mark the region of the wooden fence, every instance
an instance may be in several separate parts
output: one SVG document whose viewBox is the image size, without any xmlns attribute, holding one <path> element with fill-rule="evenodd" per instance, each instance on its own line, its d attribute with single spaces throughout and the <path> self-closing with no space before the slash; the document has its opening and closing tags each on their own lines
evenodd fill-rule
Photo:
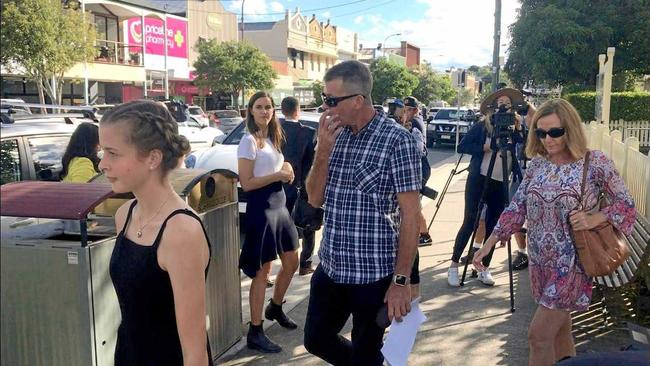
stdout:
<svg viewBox="0 0 650 366">
<path fill-rule="evenodd" d="M 615 130 L 610 132 L 611 124 L 609 126 L 595 122 L 592 122 L 585 126 L 590 149 L 597 149 L 603 151 L 606 155 L 612 159 L 616 167 L 622 176 L 635 202 L 637 211 L 650 220 L 650 156 L 646 155 L 639 151 L 640 144 L 638 136 L 629 136 L 624 139 L 623 131 Z M 631 127 L 634 128 L 645 128 L 643 127 Z"/>
<path fill-rule="evenodd" d="M 608 125 L 610 131 L 617 130 L 621 131 L 623 140 L 629 137 L 636 137 L 639 141 L 639 145 L 641 149 L 646 149 L 650 148 L 650 121 L 630 121 L 619 120 L 615 121 L 610 121 Z"/>
</svg>

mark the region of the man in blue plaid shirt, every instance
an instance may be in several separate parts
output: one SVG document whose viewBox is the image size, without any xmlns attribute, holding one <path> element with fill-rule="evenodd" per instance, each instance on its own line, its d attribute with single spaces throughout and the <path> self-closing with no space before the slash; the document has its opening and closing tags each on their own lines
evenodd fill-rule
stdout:
<svg viewBox="0 0 650 366">
<path fill-rule="evenodd" d="M 320 119 L 317 150 L 307 185 L 309 201 L 313 206 L 323 206 L 325 211 L 324 230 L 319 254 L 321 261 L 312 278 L 309 305 L 305 328 L 305 347 L 311 353 L 334 365 L 380 365 L 384 362 L 381 353 L 382 341 L 385 328 L 376 321 L 378 313 L 386 302 L 389 321 L 395 318 L 399 321 L 410 311 L 410 294 L 409 279 L 418 241 L 419 191 L 421 187 L 421 163 L 415 140 L 409 132 L 380 111 L 376 112 L 371 101 L 372 78 L 368 67 L 357 61 L 346 61 L 332 67 L 325 75 L 324 82 L 323 105 L 326 109 Z M 343 338 L 339 333 L 351 314 L 353 318 L 352 341 Z"/>
</svg>

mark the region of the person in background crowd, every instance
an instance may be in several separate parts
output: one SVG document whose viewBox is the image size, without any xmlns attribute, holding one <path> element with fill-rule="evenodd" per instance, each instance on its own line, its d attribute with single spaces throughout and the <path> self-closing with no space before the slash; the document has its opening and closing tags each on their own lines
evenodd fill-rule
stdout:
<svg viewBox="0 0 650 366">
<path fill-rule="evenodd" d="M 118 332 L 115 359 L 115 366 L 130 365 L 212 365 L 206 327 L 205 281 L 210 261 L 210 244 L 200 219 L 174 191 L 167 174 L 178 165 L 180 158 L 191 150 L 188 140 L 178 134 L 178 125 L 164 105 L 156 102 L 137 100 L 117 106 L 103 116 L 99 128 L 99 140 L 104 154 L 99 166 L 117 194 L 132 192 L 136 197 L 119 208 L 115 217 L 116 227 L 119 231 L 110 262 L 110 274 L 120 304 L 121 322 Z"/>
<path fill-rule="evenodd" d="M 479 270 L 485 268 L 482 260 L 489 254 L 497 242 L 507 240 L 527 222 L 529 270 L 533 296 L 538 306 L 529 328 L 528 337 L 530 350 L 529 366 L 546 366 L 576 355 L 572 334 L 571 311 L 587 311 L 591 300 L 593 279 L 586 274 L 576 254 L 571 230 L 588 230 L 608 221 L 626 235 L 630 235 L 635 219 L 634 203 L 622 179 L 611 160 L 600 151 L 588 151 L 586 139 L 579 114 L 570 103 L 562 99 L 553 99 L 542 104 L 532 119 L 525 154 L 532 158 L 522 182 L 509 206 L 502 214 L 496 226 L 483 247 L 474 254 L 473 263 Z M 587 157 L 589 161 L 583 202 L 580 202 L 583 171 Z M 602 193 L 606 197 L 607 206 L 600 206 Z"/>
<path fill-rule="evenodd" d="M 285 161 L 281 151 L 285 140 L 282 129 L 275 113 L 275 107 L 271 95 L 263 91 L 255 93 L 250 99 L 247 108 L 246 125 L 248 133 L 241 139 L 238 149 L 239 176 L 242 189 L 248 193 L 246 216 L 245 238 L 240 256 L 239 265 L 243 272 L 252 279 L 249 298 L 251 320 L 247 338 L 247 347 L 266 353 L 277 353 L 283 349 L 264 334 L 262 322 L 262 312 L 268 275 L 272 261 L 280 257 L 282 266 L 276 278 L 273 295 L 264 312 L 265 318 L 271 321 L 275 320 L 283 327 L 289 329 L 297 329 L 297 324 L 282 311 L 284 297 L 298 266 L 298 235 L 292 219 L 286 207 L 286 197 L 282 183 L 291 183 L 294 179 L 294 172 L 291 165 Z"/>
<path fill-rule="evenodd" d="M 287 198 L 287 209 L 291 213 L 299 194 L 307 202 L 308 198 L 305 185 L 306 178 L 312 166 L 316 141 L 316 133 L 315 129 L 304 125 L 299 121 L 300 109 L 299 101 L 294 97 L 285 97 L 281 103 L 281 109 L 285 118 L 281 125 L 287 142 L 292 141 L 283 145 L 282 152 L 286 161 L 290 163 L 293 168 L 295 176 L 294 180 L 290 183 L 285 183 L 284 187 Z M 313 254 L 315 243 L 315 231 L 303 229 L 299 229 L 299 233 L 302 238 L 302 248 L 300 256 L 300 260 L 299 275 L 307 275 L 314 272 L 311 258 Z"/>
<path fill-rule="evenodd" d="M 528 257 L 526 251 L 526 228 L 522 226 L 522 229 L 514 234 L 515 241 L 518 248 L 514 259 L 513 260 L 513 270 L 522 270 L 528 267 Z M 515 149 L 517 158 L 522 171 L 521 175 L 513 174 L 513 178 L 510 189 L 510 197 L 512 198 L 520 185 L 526 168 L 526 162 L 527 158 L 524 151 L 525 145 L 523 142 L 516 144 Z M 527 106 L 522 113 L 522 127 L 524 139 L 525 139 L 528 133 L 528 123 L 532 118 L 537 109 L 529 102 L 524 95 L 524 102 Z"/>
<path fill-rule="evenodd" d="M 100 159 L 98 155 L 99 147 L 99 133 L 98 126 L 92 123 L 84 122 L 77 126 L 70 139 L 62 159 L 62 169 L 61 176 L 63 182 L 74 183 L 86 183 L 99 172 L 99 166 Z"/>
<path fill-rule="evenodd" d="M 403 124 L 413 135 L 417 143 L 419 152 L 421 150 L 422 182 L 422 186 L 425 186 L 431 174 L 431 167 L 427 158 L 426 139 L 426 129 L 423 120 L 418 114 L 418 107 L 419 103 L 415 97 L 410 96 L 404 99 L 404 109 L 402 117 Z M 420 215 L 419 222 L 420 231 L 419 238 L 419 246 L 430 246 L 433 242 L 427 228 L 426 222 L 423 215 Z"/>
<path fill-rule="evenodd" d="M 411 133 L 415 140 L 417 145 L 418 151 L 421 151 L 422 185 L 424 187 L 430 176 L 431 169 L 427 159 L 426 144 L 425 139 L 420 130 L 413 126 L 414 117 L 417 113 L 417 107 L 414 107 L 417 103 L 414 97 L 407 97 L 404 102 L 398 99 L 399 103 L 405 107 L 396 108 L 396 116 L 399 118 L 397 122 L 407 129 Z M 413 265 L 410 278 L 411 290 L 411 297 L 414 299 L 420 297 L 420 290 L 419 285 L 420 281 L 419 270 L 419 252 L 416 252 L 416 256 Z M 420 214 L 418 218 L 418 222 L 420 231 L 418 246 L 427 246 L 432 244 L 432 240 L 427 231 L 426 222 L 422 210 L 421 199 L 420 202 Z"/>
<path fill-rule="evenodd" d="M 376 321 L 380 309 L 386 303 L 387 318 L 401 320 L 410 310 L 411 299 L 409 277 L 417 249 L 419 193 L 421 186 L 420 152 L 412 135 L 380 111 L 374 110 L 371 97 L 372 77 L 368 67 L 357 61 L 345 61 L 330 68 L 324 78 L 323 106 L 325 110 L 319 121 L 318 142 L 314 163 L 307 182 L 310 203 L 315 207 L 324 207 L 325 217 L 322 243 L 319 251 L 320 263 L 312 277 L 304 340 L 304 345 L 309 352 L 334 365 L 382 365 L 383 359 L 381 352 L 384 330 Z M 351 314 L 353 318 L 352 342 L 338 335 Z"/>
<path fill-rule="evenodd" d="M 455 241 L 451 262 L 448 272 L 448 284 L 453 287 L 461 286 L 458 271 L 459 260 L 471 236 L 478 211 L 479 204 L 485 187 L 486 218 L 486 236 L 490 235 L 499 216 L 505 206 L 503 191 L 503 169 L 510 169 L 514 172 L 519 170 L 517 160 L 513 158 L 511 149 L 507 151 L 507 165 L 503 168 L 501 157 L 497 156 L 491 176 L 487 177 L 491 154 L 496 145 L 496 140 L 493 147 L 491 139 L 494 127 L 492 123 L 492 117 L 496 108 L 503 105 L 507 108 L 508 113 L 515 113 L 512 109 L 513 100 L 519 104 L 522 100 L 521 95 L 516 89 L 501 89 L 489 95 L 483 102 L 481 106 L 481 112 L 486 116 L 485 120 L 474 124 L 460 142 L 458 146 L 458 153 L 471 154 L 469 170 L 465 191 L 465 205 L 463 222 Z M 484 270 L 478 273 L 479 281 L 488 286 L 494 286 L 494 281 L 488 267 L 492 256 L 492 252 L 484 258 Z M 515 115 L 515 123 L 512 144 L 522 140 L 520 120 Z M 489 180 L 486 188 L 485 179 Z M 511 175 L 506 171 L 506 176 Z"/>
</svg>

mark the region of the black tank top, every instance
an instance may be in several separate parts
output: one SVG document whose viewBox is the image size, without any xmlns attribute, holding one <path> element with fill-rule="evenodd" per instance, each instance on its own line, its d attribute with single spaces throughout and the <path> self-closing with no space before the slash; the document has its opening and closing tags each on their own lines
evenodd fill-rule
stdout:
<svg viewBox="0 0 650 366">
<path fill-rule="evenodd" d="M 117 238 L 110 262 L 110 273 L 120 306 L 122 320 L 119 327 L 115 355 L 115 366 L 143 366 L 183 365 L 182 351 L 176 323 L 173 293 L 169 274 L 158 266 L 157 251 L 168 220 L 178 214 L 184 214 L 195 218 L 200 222 L 210 250 L 210 243 L 200 218 L 188 209 L 175 210 L 165 219 L 152 246 L 138 245 L 124 236 L 137 201 L 134 201 L 129 209 L 125 224 Z M 213 365 L 209 343 L 208 344 L 209 365 Z"/>
</svg>

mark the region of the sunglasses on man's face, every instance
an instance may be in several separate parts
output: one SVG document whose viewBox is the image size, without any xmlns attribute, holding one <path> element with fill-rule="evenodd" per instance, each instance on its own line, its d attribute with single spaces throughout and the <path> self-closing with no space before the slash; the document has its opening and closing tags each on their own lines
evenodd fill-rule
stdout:
<svg viewBox="0 0 650 366">
<path fill-rule="evenodd" d="M 552 128 L 548 130 L 537 128 L 535 131 L 535 135 L 540 139 L 545 139 L 547 135 L 551 137 L 552 138 L 558 138 L 564 135 L 565 133 L 565 129 L 563 128 Z"/>
<path fill-rule="evenodd" d="M 322 95 L 323 103 L 329 107 L 336 107 L 338 104 L 340 102 L 347 99 L 361 95 L 362 94 L 355 94 L 339 97 L 328 96 L 324 93 L 322 93 Z"/>
</svg>

